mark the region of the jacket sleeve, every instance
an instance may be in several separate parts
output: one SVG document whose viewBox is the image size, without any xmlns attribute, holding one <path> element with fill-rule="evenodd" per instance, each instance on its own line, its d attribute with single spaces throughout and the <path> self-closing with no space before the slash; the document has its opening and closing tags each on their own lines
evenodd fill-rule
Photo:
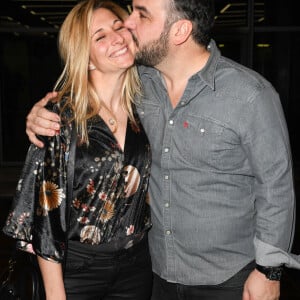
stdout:
<svg viewBox="0 0 300 300">
<path fill-rule="evenodd" d="M 33 251 L 37 254 L 47 259 L 59 262 L 63 261 L 67 228 L 66 219 L 66 196 L 67 174 L 67 162 L 70 140 L 70 125 L 62 125 L 60 134 L 53 137 L 42 138 L 45 145 L 42 150 L 33 145 L 30 146 L 27 154 L 26 159 L 18 184 L 11 211 L 7 219 L 4 229 L 4 233 L 18 240 L 21 247 L 28 249 L 28 243 L 32 245 Z"/>
<path fill-rule="evenodd" d="M 295 221 L 295 199 L 293 182 L 292 161 L 287 128 L 279 97 L 274 89 L 270 86 L 266 86 L 255 93 L 249 103 L 248 109 L 243 117 L 244 135 L 245 138 L 243 144 L 252 168 L 255 181 L 254 187 L 256 218 L 256 223 L 254 244 L 256 252 L 256 263 L 266 266 L 277 266 L 283 264 L 292 267 L 300 268 L 300 257 L 290 254 L 293 240 Z"/>
</svg>

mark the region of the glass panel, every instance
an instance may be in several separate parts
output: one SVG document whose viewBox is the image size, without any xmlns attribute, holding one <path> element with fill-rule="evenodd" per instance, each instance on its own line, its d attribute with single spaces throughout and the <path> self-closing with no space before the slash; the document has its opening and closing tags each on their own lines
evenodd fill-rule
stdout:
<svg viewBox="0 0 300 300">
<path fill-rule="evenodd" d="M 264 26 L 268 25 L 275 26 L 300 26 L 299 10 L 295 8 L 296 1 L 289 0 L 281 1 L 274 1 L 268 0 L 266 1 L 255 1 L 255 7 L 260 7 L 260 13 L 255 15 L 258 17 L 259 14 L 260 17 L 255 19 L 255 25 L 260 26 Z"/>
<path fill-rule="evenodd" d="M 216 42 L 223 56 L 230 58 L 244 65 L 247 65 L 247 48 L 248 50 L 247 43 L 247 36 L 245 35 L 240 34 L 236 34 L 233 36 L 229 34 L 228 35 L 224 34 L 220 35 L 221 34 L 217 35 L 216 36 Z"/>
<path fill-rule="evenodd" d="M 45 95 L 46 92 L 52 90 L 55 81 L 59 73 L 61 64 L 57 54 L 56 39 L 42 38 L 18 37 L 11 34 L 1 35 L 0 54 L 0 78 L 1 82 L 0 91 L 1 106 L 2 152 L 4 162 L 19 162 L 24 160 L 29 142 L 25 132 L 25 118 L 34 103 Z"/>
<path fill-rule="evenodd" d="M 300 51 L 300 37 L 299 33 L 291 33 L 290 53 L 288 55 L 291 59 L 289 74 L 290 79 L 289 90 L 289 105 L 288 109 L 289 127 L 292 144 L 292 148 L 294 157 L 294 161 L 298 164 L 298 168 L 300 168 L 300 140 L 299 131 L 300 109 L 300 86 L 299 79 L 300 59 L 299 55 Z M 299 251 L 300 249 L 300 238 L 299 240 Z M 280 48 L 280 42 L 278 42 Z M 299 187 L 300 190 L 300 184 Z"/>
<path fill-rule="evenodd" d="M 231 27 L 246 26 L 247 24 L 247 1 L 234 0 L 229 2 L 230 1 L 222 0 L 216 0 L 215 3 L 215 15 L 216 13 L 215 22 L 215 27 L 218 28 Z"/>
<path fill-rule="evenodd" d="M 17 32 L 32 33 L 36 30 L 50 34 L 52 32 L 56 32 L 67 14 L 77 2 L 76 0 L 56 1 L 38 1 L 16 0 L 5 0 L 5 7 L 1 8 L 0 19 L 0 23 L 3 28 L 14 30 Z"/>
</svg>

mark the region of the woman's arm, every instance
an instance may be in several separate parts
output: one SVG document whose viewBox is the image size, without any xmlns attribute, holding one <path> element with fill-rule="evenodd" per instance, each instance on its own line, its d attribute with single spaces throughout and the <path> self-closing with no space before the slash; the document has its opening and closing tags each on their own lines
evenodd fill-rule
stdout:
<svg viewBox="0 0 300 300">
<path fill-rule="evenodd" d="M 46 296 L 46 300 L 66 300 L 66 296 L 64 286 L 63 280 L 62 265 L 59 263 L 52 262 L 43 258 L 39 256 L 37 256 L 38 260 L 38 262 L 41 272 L 44 284 Z"/>
</svg>

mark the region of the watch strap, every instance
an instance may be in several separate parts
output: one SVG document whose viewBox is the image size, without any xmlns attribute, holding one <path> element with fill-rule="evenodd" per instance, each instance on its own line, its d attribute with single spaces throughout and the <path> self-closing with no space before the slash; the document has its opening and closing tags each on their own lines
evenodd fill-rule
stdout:
<svg viewBox="0 0 300 300">
<path fill-rule="evenodd" d="M 255 268 L 260 272 L 264 274 L 269 280 L 280 281 L 282 275 L 283 267 L 284 266 L 273 267 L 267 266 L 269 267 L 259 265 L 257 263 Z"/>
</svg>

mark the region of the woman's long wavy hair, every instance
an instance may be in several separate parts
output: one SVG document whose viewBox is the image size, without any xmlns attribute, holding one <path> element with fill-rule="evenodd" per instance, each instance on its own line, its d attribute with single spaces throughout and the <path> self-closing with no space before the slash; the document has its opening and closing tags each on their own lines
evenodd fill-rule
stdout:
<svg viewBox="0 0 300 300">
<path fill-rule="evenodd" d="M 103 103 L 99 100 L 95 90 L 90 82 L 88 68 L 90 52 L 90 36 L 89 32 L 92 16 L 94 11 L 99 8 L 105 8 L 111 11 L 123 21 L 128 15 L 124 9 L 112 2 L 104 0 L 87 0 L 79 3 L 72 9 L 64 21 L 60 30 L 58 42 L 59 52 L 64 64 L 64 68 L 60 76 L 55 84 L 54 90 L 59 92 L 58 101 L 67 98 L 66 104 L 63 109 L 67 106 L 72 106 L 74 120 L 82 142 L 88 143 L 87 120 L 98 114 Z M 136 95 L 141 95 L 141 86 L 136 66 L 132 66 L 126 72 L 121 93 L 121 104 L 128 114 L 130 121 L 136 124 L 132 107 Z"/>
</svg>

